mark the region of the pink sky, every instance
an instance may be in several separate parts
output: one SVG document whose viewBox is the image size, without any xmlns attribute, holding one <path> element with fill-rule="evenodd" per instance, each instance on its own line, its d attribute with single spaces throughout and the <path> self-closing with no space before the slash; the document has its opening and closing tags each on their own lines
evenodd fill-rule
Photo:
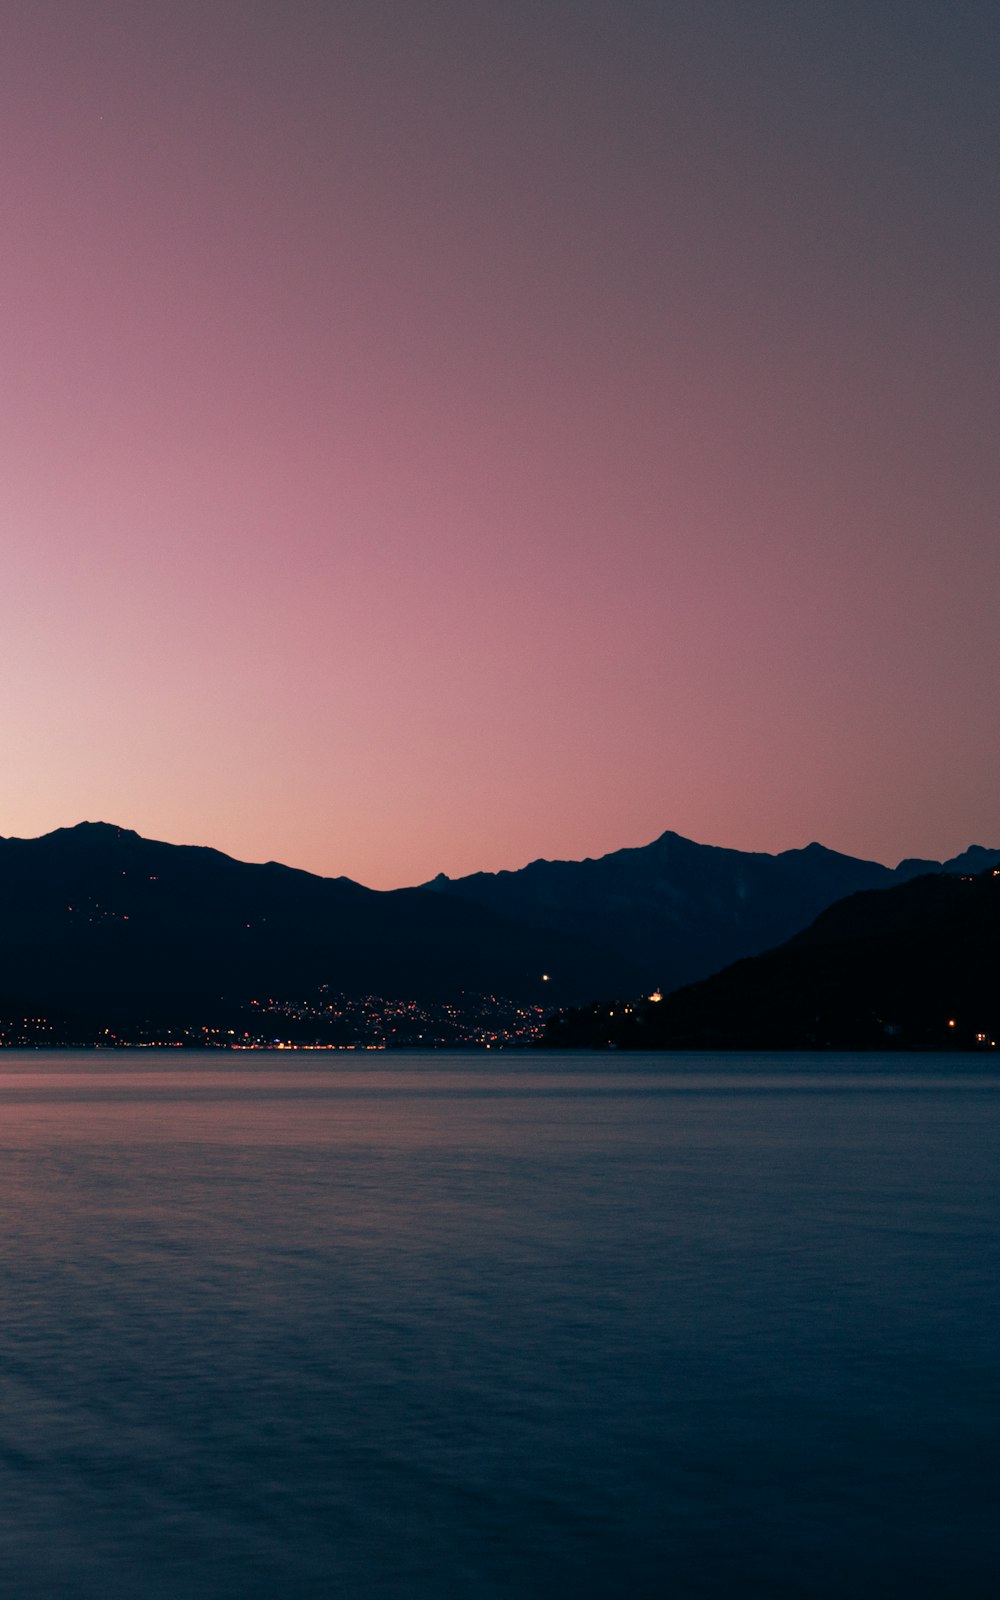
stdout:
<svg viewBox="0 0 1000 1600">
<path fill-rule="evenodd" d="M 157 6 L 9 0 L 0 41 L 3 572 L 0 834 L 31 836 L 87 818 L 384 886 L 644 843 L 668 828 L 704 842 L 773 851 L 810 842 L 888 861 L 1000 843 L 997 222 L 997 38 L 987 5 L 787 5 L 391 0 L 199 0 Z"/>
</svg>

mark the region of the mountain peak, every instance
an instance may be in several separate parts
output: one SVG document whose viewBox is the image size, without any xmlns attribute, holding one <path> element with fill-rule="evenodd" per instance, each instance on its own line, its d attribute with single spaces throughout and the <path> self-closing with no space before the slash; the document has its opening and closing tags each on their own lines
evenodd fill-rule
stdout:
<svg viewBox="0 0 1000 1600">
<path fill-rule="evenodd" d="M 54 831 L 73 833 L 81 835 L 90 834 L 94 836 L 140 838 L 139 834 L 133 830 L 111 823 L 100 820 L 96 821 L 86 820 L 67 828 Z"/>
<path fill-rule="evenodd" d="M 142 836 L 135 831 L 112 823 L 86 820 L 71 826 L 56 829 L 42 838 L 75 839 L 85 843 L 103 844 L 120 841 L 143 842 Z"/>
<path fill-rule="evenodd" d="M 945 869 L 954 872 L 977 874 L 986 870 L 1000 862 L 1000 851 L 974 844 L 959 855 L 945 862 Z"/>
</svg>

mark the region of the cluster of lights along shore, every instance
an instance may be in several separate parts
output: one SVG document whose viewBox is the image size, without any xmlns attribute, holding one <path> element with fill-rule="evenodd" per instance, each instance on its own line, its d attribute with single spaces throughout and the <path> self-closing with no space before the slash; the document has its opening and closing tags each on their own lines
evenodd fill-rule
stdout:
<svg viewBox="0 0 1000 1600">
<path fill-rule="evenodd" d="M 29 1015 L 0 1017 L 0 1047 L 93 1046 L 108 1048 L 203 1048 L 239 1050 L 382 1050 L 396 1048 L 498 1047 L 531 1045 L 541 1038 L 547 1011 L 543 1006 L 519 1004 L 502 996 L 465 993 L 452 1002 L 428 1002 L 371 995 L 359 997 L 333 992 L 326 985 L 316 995 L 302 999 L 271 997 L 251 1000 L 229 1024 L 143 1025 L 122 1029 L 100 1026 L 90 1029 Z"/>
<path fill-rule="evenodd" d="M 233 1027 L 199 1024 L 171 1027 L 139 1026 L 126 1030 L 60 1025 L 42 1015 L 0 1016 L 0 1048 L 215 1049 L 238 1051 L 377 1051 L 405 1049 L 529 1047 L 542 1039 L 547 1012 L 540 1006 L 523 1006 L 494 995 L 464 995 L 458 1002 L 433 1004 L 374 996 L 355 997 L 323 991 L 323 1002 L 274 999 L 252 1000 L 246 1009 L 249 1026 Z M 997 1049 L 998 1040 L 988 1031 L 969 1032 L 958 1018 L 946 1018 L 945 1038 L 952 1037 L 959 1049 Z M 645 1003 L 660 1003 L 665 996 L 657 989 L 639 1000 L 607 1008 L 609 1017 L 632 1014 Z M 899 1027 L 886 1027 L 885 1034 L 899 1034 Z"/>
</svg>

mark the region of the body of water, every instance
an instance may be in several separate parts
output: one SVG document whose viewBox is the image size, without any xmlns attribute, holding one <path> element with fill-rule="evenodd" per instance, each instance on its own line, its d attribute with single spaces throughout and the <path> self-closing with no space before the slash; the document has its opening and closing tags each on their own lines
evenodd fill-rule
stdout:
<svg viewBox="0 0 1000 1600">
<path fill-rule="evenodd" d="M 88 1054 L 0 1054 L 0 1591 L 19 1600 L 224 1600 L 370 1600 L 696 1597 L 986 1599 L 1000 1584 L 996 1528 L 1000 1399 L 1000 1074 L 964 1057 Z"/>
</svg>

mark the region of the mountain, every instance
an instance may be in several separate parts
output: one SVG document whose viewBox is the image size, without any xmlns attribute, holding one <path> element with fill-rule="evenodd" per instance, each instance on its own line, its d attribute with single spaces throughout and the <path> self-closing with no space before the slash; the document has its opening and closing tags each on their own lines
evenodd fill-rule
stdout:
<svg viewBox="0 0 1000 1600">
<path fill-rule="evenodd" d="M 596 1005 L 555 1018 L 546 1028 L 547 1044 L 582 1047 L 612 1044 L 620 1048 L 794 1049 L 951 1048 L 998 1050 L 1000 1038 L 1000 868 L 971 877 L 944 873 L 920 877 L 890 888 L 853 895 L 828 909 L 810 926 L 777 949 L 740 962 L 699 983 L 654 1001 Z"/>
<path fill-rule="evenodd" d="M 648 984 L 668 991 L 705 977 L 738 959 L 773 948 L 813 921 L 827 906 L 857 891 L 887 887 L 929 872 L 967 873 L 982 870 L 1000 860 L 1000 851 L 975 846 L 950 862 L 907 860 L 894 869 L 834 852 L 817 843 L 773 856 L 702 845 L 668 831 L 651 844 L 581 861 L 536 861 L 520 870 L 450 879 L 442 874 L 425 886 L 444 897 L 463 899 L 535 925 L 575 934 L 607 947 L 644 970 Z"/>
<path fill-rule="evenodd" d="M 85 823 L 32 840 L 0 839 L 0 1018 L 43 1014 L 115 1030 L 147 1023 L 227 1022 L 252 1001 L 307 996 L 324 984 L 340 993 L 445 1001 L 469 992 L 537 1004 L 563 1004 L 642 985 L 645 976 L 633 963 L 557 930 L 534 928 L 474 903 L 415 889 L 379 893 L 344 878 L 326 879 L 276 864 L 247 865 L 210 849 L 163 844 L 105 823 Z"/>
<path fill-rule="evenodd" d="M 273 863 L 248 865 L 213 850 L 159 843 L 106 823 L 85 823 L 32 840 L 0 839 L 0 1038 L 93 1039 L 105 1030 L 137 1039 L 199 1028 L 289 1035 L 335 1039 L 360 1036 L 348 1018 L 366 1010 L 366 997 L 390 998 L 437 1010 L 432 1038 L 496 1037 L 492 996 L 526 1009 L 527 1022 L 546 1009 L 680 985 L 796 932 L 842 895 L 938 868 L 936 863 L 904 862 L 895 872 L 814 846 L 773 857 L 699 846 L 669 833 L 644 850 L 625 850 L 597 861 L 537 863 L 521 871 L 389 892 L 375 892 L 345 878 L 327 879 Z M 1000 855 L 974 846 L 944 868 L 960 876 Z M 415 1013 L 386 1020 L 385 1036 L 428 1037 Z M 350 997 L 335 1023 L 322 995 Z M 481 1035 L 471 1027 L 476 996 L 484 997 Z M 522 1036 L 521 1023 L 508 1021 L 507 1034 Z"/>
</svg>

